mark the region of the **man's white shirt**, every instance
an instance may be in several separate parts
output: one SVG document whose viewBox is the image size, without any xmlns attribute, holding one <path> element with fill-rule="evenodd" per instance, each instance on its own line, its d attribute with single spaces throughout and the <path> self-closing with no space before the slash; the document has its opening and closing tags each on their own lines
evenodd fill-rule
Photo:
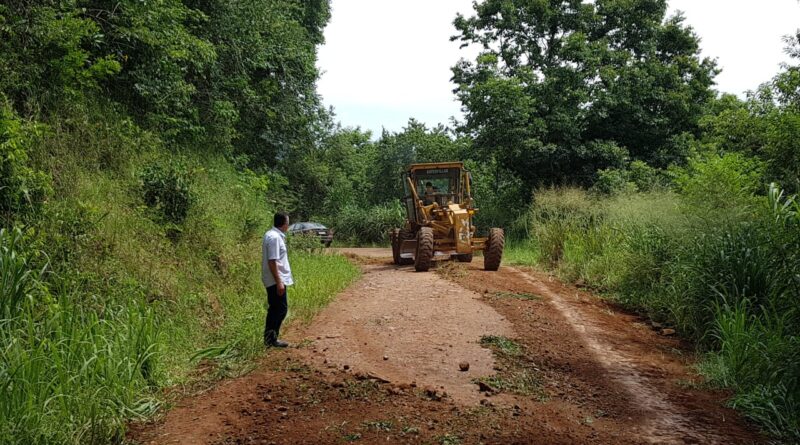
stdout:
<svg viewBox="0 0 800 445">
<path fill-rule="evenodd" d="M 269 268 L 269 260 L 276 260 L 278 273 L 284 285 L 288 286 L 293 284 L 293 280 L 285 242 L 285 234 L 277 228 L 273 227 L 265 233 L 262 242 L 262 281 L 265 287 L 274 286 L 276 282 Z"/>
</svg>

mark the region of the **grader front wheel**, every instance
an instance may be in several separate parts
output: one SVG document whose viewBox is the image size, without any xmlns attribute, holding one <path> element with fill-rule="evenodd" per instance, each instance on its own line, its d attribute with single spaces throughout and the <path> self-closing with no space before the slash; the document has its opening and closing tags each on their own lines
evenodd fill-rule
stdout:
<svg viewBox="0 0 800 445">
<path fill-rule="evenodd" d="M 504 233 L 502 228 L 491 228 L 489 234 L 488 239 L 487 239 L 484 251 L 484 268 L 488 271 L 498 271 L 501 262 L 504 246 Z"/>
<path fill-rule="evenodd" d="M 421 227 L 417 234 L 417 249 L 415 257 L 415 270 L 418 272 L 424 272 L 429 270 L 434 254 L 434 235 L 433 230 L 429 227 Z"/>
</svg>

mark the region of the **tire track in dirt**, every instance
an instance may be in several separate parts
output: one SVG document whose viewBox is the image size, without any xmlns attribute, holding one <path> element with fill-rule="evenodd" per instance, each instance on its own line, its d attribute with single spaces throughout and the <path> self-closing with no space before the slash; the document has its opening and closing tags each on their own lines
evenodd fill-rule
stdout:
<svg viewBox="0 0 800 445">
<path fill-rule="evenodd" d="M 642 423 L 638 435 L 644 442 L 660 444 L 709 443 L 727 443 L 726 439 L 706 429 L 699 428 L 655 386 L 649 382 L 649 378 L 642 373 L 637 365 L 637 359 L 603 340 L 602 328 L 582 312 L 579 306 L 571 304 L 559 293 L 552 290 L 543 282 L 518 269 L 511 269 L 530 284 L 533 292 L 547 298 L 549 302 L 572 327 L 583 343 L 588 347 L 596 361 L 610 378 L 626 391 L 635 409 L 642 412 Z"/>
</svg>

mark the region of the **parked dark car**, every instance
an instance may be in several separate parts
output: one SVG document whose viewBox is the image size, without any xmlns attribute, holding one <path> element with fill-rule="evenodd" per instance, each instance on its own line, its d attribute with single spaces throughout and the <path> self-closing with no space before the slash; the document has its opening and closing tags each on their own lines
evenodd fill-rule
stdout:
<svg viewBox="0 0 800 445">
<path fill-rule="evenodd" d="M 321 224 L 313 222 L 302 222 L 291 224 L 288 229 L 289 233 L 293 234 L 314 235 L 318 236 L 325 247 L 329 247 L 333 240 L 334 231 Z"/>
</svg>

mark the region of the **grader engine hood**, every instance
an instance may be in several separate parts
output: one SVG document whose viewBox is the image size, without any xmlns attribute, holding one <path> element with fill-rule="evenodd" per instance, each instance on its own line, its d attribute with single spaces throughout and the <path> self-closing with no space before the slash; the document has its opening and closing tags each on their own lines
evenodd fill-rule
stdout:
<svg viewBox="0 0 800 445">
<path fill-rule="evenodd" d="M 450 205 L 450 214 L 452 226 L 454 229 L 454 236 L 456 244 L 457 253 L 464 254 L 472 253 L 472 249 L 471 240 L 472 236 L 469 212 L 457 205 Z"/>
</svg>

